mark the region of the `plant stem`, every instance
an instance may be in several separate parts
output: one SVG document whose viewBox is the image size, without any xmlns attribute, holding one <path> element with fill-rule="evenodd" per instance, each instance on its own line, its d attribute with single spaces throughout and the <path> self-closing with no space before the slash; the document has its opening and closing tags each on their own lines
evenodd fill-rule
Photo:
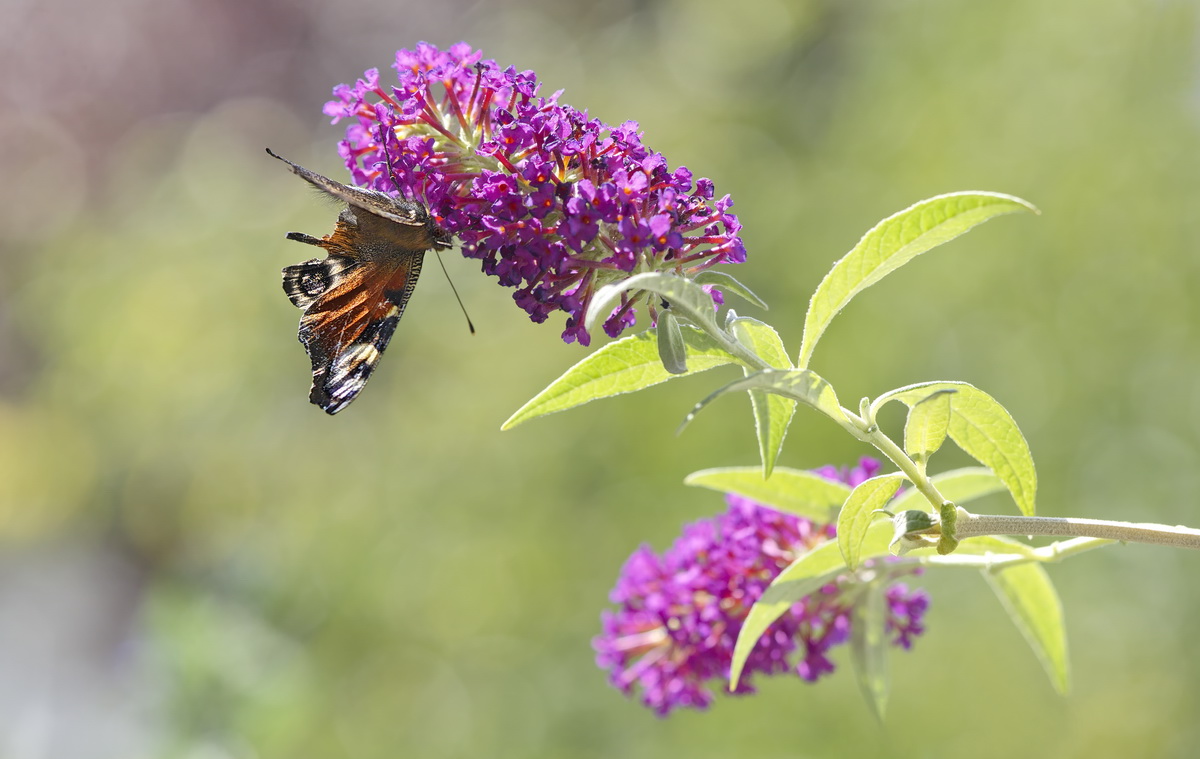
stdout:
<svg viewBox="0 0 1200 759">
<path fill-rule="evenodd" d="M 1183 548 L 1200 549 L 1200 530 L 1181 526 L 1079 518 L 1033 517 L 1001 515 L 974 515 L 960 508 L 956 525 L 955 536 L 960 539 L 973 536 L 988 535 L 1055 536 L 1093 538 L 1117 541 L 1156 544 Z"/>
<path fill-rule="evenodd" d="M 898 560 L 902 562 L 911 561 L 917 564 L 990 570 L 997 570 L 1033 562 L 1042 563 L 1056 562 L 1082 553 L 1113 544 L 1113 540 L 1085 537 L 1078 537 L 1027 550 L 1020 554 L 973 554 L 960 551 L 948 555 L 926 556 L 922 555 L 918 558 Z"/>
<path fill-rule="evenodd" d="M 925 498 L 937 509 L 941 526 L 939 530 L 938 554 L 950 554 L 957 545 L 960 534 L 957 529 L 956 520 L 961 510 L 943 496 L 926 473 L 924 468 L 906 454 L 904 450 L 881 431 L 872 418 L 863 419 L 843 408 L 843 412 L 851 421 L 851 426 L 843 425 L 855 438 L 872 445 L 899 468 Z"/>
<path fill-rule="evenodd" d="M 784 369 L 784 367 L 776 367 L 772 365 L 752 350 L 743 344 L 727 331 L 719 327 L 709 328 L 703 325 L 698 325 L 722 347 L 727 352 L 742 362 L 753 371 L 774 370 Z"/>
</svg>

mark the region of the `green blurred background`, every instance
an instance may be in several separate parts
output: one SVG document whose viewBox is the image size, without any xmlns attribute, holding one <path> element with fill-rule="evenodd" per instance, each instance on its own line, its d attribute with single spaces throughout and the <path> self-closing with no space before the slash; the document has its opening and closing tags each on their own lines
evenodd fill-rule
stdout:
<svg viewBox="0 0 1200 759">
<path fill-rule="evenodd" d="M 445 257 L 480 332 L 469 337 L 442 273 L 429 267 L 371 389 L 336 419 L 307 404 L 309 372 L 278 270 L 310 256 L 284 232 L 327 233 L 335 213 L 263 152 L 264 146 L 338 178 L 337 129 L 320 112 L 332 86 L 391 63 L 396 47 L 467 40 L 503 65 L 536 69 L 548 89 L 610 123 L 640 120 L 647 143 L 735 196 L 751 261 L 735 273 L 773 305 L 767 317 L 795 351 L 809 291 L 876 220 L 931 194 L 972 189 L 1012 192 L 1041 206 L 1042 217 L 1004 217 L 909 266 L 855 302 L 826 335 L 813 364 L 848 401 L 916 380 L 961 379 L 980 385 L 1014 412 L 1039 462 L 1042 513 L 1200 524 L 1200 310 L 1192 296 L 1200 290 L 1200 13 L 1192 0 L 716 2 L 286 2 L 282 0 L 7 0 L 0 10 L 0 551 L 0 757 L 441 757 L 1194 756 L 1200 744 L 1200 658 L 1195 653 L 1200 556 L 1144 546 L 1107 549 L 1054 568 L 1071 633 L 1074 693 L 1062 700 L 978 577 L 943 573 L 924 578 L 934 598 L 927 635 L 893 661 L 893 701 L 887 724 L 876 726 L 846 670 L 815 686 L 777 677 L 756 695 L 662 720 L 610 689 L 589 648 L 619 566 L 641 541 L 664 548 L 687 522 L 721 510 L 721 498 L 680 484 L 696 468 L 756 461 L 745 400 L 722 400 L 677 439 L 674 428 L 693 402 L 729 375 L 711 374 L 498 432 L 507 415 L 584 353 L 559 341 L 560 324 L 533 326 L 471 261 Z M 801 467 L 850 462 L 868 452 L 815 415 L 800 413 L 781 463 Z"/>
</svg>

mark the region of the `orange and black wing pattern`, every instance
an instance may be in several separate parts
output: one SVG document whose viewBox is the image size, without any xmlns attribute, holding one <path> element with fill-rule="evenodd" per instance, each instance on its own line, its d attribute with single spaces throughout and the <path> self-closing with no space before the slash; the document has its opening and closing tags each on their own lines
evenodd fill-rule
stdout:
<svg viewBox="0 0 1200 759">
<path fill-rule="evenodd" d="M 449 247 L 449 237 L 433 223 L 423 205 L 410 201 L 398 200 L 382 194 L 342 185 L 281 158 L 300 176 L 328 194 L 347 202 L 333 233 L 321 239 L 292 231 L 287 238 L 323 248 L 328 255 L 283 269 L 283 289 L 294 305 L 305 310 L 297 336 L 311 359 L 313 379 L 309 400 L 331 415 L 341 410 L 361 392 L 393 335 L 418 278 L 426 250 Z"/>
<path fill-rule="evenodd" d="M 284 269 L 284 289 L 295 304 L 306 309 L 297 335 L 312 362 L 313 380 L 309 400 L 330 414 L 336 413 L 350 403 L 364 387 L 392 337 L 421 269 L 424 252 L 412 252 L 381 262 L 357 262 L 344 256 L 332 255 L 325 259 L 316 259 Z"/>
</svg>

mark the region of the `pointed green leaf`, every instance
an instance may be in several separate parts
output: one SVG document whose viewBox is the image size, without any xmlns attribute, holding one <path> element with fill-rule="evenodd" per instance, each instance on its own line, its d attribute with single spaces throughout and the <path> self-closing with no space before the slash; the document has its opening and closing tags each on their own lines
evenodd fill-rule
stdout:
<svg viewBox="0 0 1200 759">
<path fill-rule="evenodd" d="M 736 294 L 757 307 L 767 310 L 769 306 L 747 287 L 735 278 L 726 273 L 709 269 L 698 274 L 694 277 L 694 281 L 702 285 L 712 285 L 724 291 Z"/>
<path fill-rule="evenodd" d="M 773 469 L 795 411 L 796 402 L 792 399 L 758 390 L 750 390 L 750 396 L 754 413 L 764 476 L 769 477 Z M 732 320 L 728 326 L 738 341 L 747 347 L 769 364 L 777 368 L 791 369 L 790 359 L 781 338 L 773 328 L 763 322 L 747 317 L 741 317 Z M 750 368 L 742 367 L 747 376 L 753 372 Z"/>
<path fill-rule="evenodd" d="M 922 201 L 882 221 L 867 233 L 851 251 L 834 265 L 813 294 L 805 321 L 803 336 L 797 367 L 806 368 L 817 342 L 835 315 L 859 293 L 918 255 L 958 236 L 975 226 L 996 216 L 1021 211 L 1038 212 L 1036 208 L 1022 199 L 997 193 L 964 192 L 939 196 Z"/>
<path fill-rule="evenodd" d="M 510 417 L 501 428 L 508 429 L 530 419 L 581 405 L 596 399 L 636 391 L 683 375 L 673 375 L 664 370 L 658 349 L 658 338 L 652 330 L 609 343 L 577 363 Z M 693 327 L 683 325 L 680 329 L 688 359 L 689 375 L 727 364 L 736 363 L 734 359 L 703 332 Z"/>
<path fill-rule="evenodd" d="M 916 403 L 910 408 L 904 432 L 905 450 L 916 461 L 927 462 L 929 457 L 941 447 L 947 435 L 951 416 L 951 391 L 944 391 L 930 396 Z"/>
<path fill-rule="evenodd" d="M 831 481 L 812 472 L 779 467 L 768 480 L 759 467 L 729 467 L 702 470 L 689 475 L 685 480 L 685 484 L 707 488 L 724 493 L 735 493 L 780 510 L 820 522 L 827 523 L 833 519 L 836 511 L 850 494 L 850 488 L 841 483 Z"/>
<path fill-rule="evenodd" d="M 967 467 L 939 473 L 930 477 L 940 493 L 951 502 L 959 505 L 981 497 L 1005 490 L 1005 486 L 991 470 L 981 467 Z M 893 513 L 911 509 L 928 509 L 930 505 L 917 488 L 911 488 L 898 495 L 889 508 Z"/>
<path fill-rule="evenodd" d="M 938 381 L 909 386 L 885 393 L 871 404 L 873 413 L 889 401 L 899 400 L 911 408 L 937 392 L 951 389 L 951 415 L 948 434 L 962 450 L 992 470 L 1008 488 L 1021 512 L 1029 516 L 1034 515 L 1037 483 L 1036 471 L 1027 442 L 1009 413 L 996 401 L 978 388 L 963 382 Z"/>
<path fill-rule="evenodd" d="M 697 404 L 681 425 L 680 431 L 705 407 L 718 397 L 730 392 L 759 389 L 793 399 L 815 408 L 841 424 L 849 425 L 849 421 L 842 410 L 831 386 L 817 374 L 807 370 L 763 370 L 722 387 Z"/>
<path fill-rule="evenodd" d="M 792 365 L 781 337 L 771 326 L 759 320 L 748 317 L 735 317 L 727 325 L 737 339 L 773 367 L 779 369 L 792 369 Z"/>
<path fill-rule="evenodd" d="M 885 715 L 890 688 L 890 679 L 888 667 L 888 646 L 886 626 L 886 608 L 883 583 L 870 583 L 852 608 L 851 635 L 851 658 L 860 689 L 878 720 L 882 721 Z"/>
<path fill-rule="evenodd" d="M 665 370 L 671 374 L 679 375 L 687 373 L 686 350 L 679 324 L 670 310 L 663 310 L 659 315 L 656 331 L 658 346 L 659 356 Z"/>
<path fill-rule="evenodd" d="M 1069 670 L 1066 634 L 1061 603 L 1049 576 L 1040 564 L 1031 563 L 983 573 L 1013 621 L 1029 643 L 1058 693 L 1065 694 L 1069 691 Z"/>
<path fill-rule="evenodd" d="M 871 478 L 861 483 L 853 490 L 840 511 L 837 523 L 837 540 L 845 563 L 851 569 L 857 569 L 860 563 L 860 552 L 863 541 L 871 524 L 879 516 L 876 512 L 884 507 L 895 493 L 905 479 L 902 473 L 896 472 Z"/>
<path fill-rule="evenodd" d="M 730 689 L 735 688 L 746 660 L 767 628 L 794 604 L 847 570 L 836 542 L 828 541 L 803 554 L 780 574 L 765 591 L 763 595 L 750 609 L 737 640 L 731 666 Z M 862 559 L 886 555 L 891 523 L 884 521 L 872 525 L 863 544 L 861 555 Z"/>
<path fill-rule="evenodd" d="M 692 280 L 678 275 L 656 272 L 649 272 L 636 275 L 602 287 L 594 295 L 586 313 L 585 324 L 589 330 L 593 329 L 598 321 L 605 319 L 621 304 L 623 295 L 627 292 L 637 293 L 641 291 L 654 293 L 667 301 L 672 309 L 695 324 L 716 329 L 714 302 L 711 296 Z"/>
</svg>

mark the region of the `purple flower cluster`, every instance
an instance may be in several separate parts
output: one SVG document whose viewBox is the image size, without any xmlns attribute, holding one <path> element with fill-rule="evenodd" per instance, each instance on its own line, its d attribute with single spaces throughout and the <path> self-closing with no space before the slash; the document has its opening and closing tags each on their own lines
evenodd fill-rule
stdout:
<svg viewBox="0 0 1200 759">
<path fill-rule="evenodd" d="M 667 271 L 690 277 L 714 264 L 744 262 L 746 255 L 728 195 L 716 200 L 713 184 L 682 167 L 670 170 L 664 156 L 643 146 L 635 121 L 612 127 L 556 100 L 561 93 L 540 97 L 535 73 L 501 68 L 462 42 L 444 51 L 423 42 L 412 51 L 399 50 L 394 64 L 400 83 L 386 88 L 373 68 L 353 86 L 339 85 L 324 111 L 335 120 L 349 119 L 340 149 L 356 184 L 425 201 L 438 224 L 461 240 L 464 255 L 481 259 L 484 272 L 517 289 L 513 299 L 539 324 L 558 309 L 568 314 L 563 340 L 590 343 L 582 318 L 596 288 L 644 271 Z M 635 321 L 636 294 L 628 297 L 603 324 L 613 338 Z"/>
<path fill-rule="evenodd" d="M 803 518 L 778 512 L 741 496 L 730 494 L 726 513 L 686 526 L 682 536 L 660 556 L 644 545 L 628 559 L 610 598 L 620 609 L 602 613 L 602 634 L 593 640 L 599 667 L 609 670 L 611 683 L 627 694 L 639 690 L 642 703 L 664 716 L 677 707 L 707 708 L 713 697 L 707 681 L 728 682 L 735 643 L 749 609 L 776 576 L 802 553 L 834 537 L 835 525 L 819 525 Z M 800 601 L 768 628 L 747 659 L 736 693 L 752 693 L 751 677 L 754 673 L 773 674 L 792 671 L 810 683 L 835 670 L 827 651 L 850 638 L 852 604 L 842 592 L 855 581 L 845 576 Z M 915 636 L 923 632 L 922 619 L 930 603 L 926 593 L 895 582 L 885 592 L 888 612 L 886 625 L 894 644 L 909 649 Z M 825 467 L 817 473 L 854 486 L 880 469 L 877 461 L 865 458 L 851 470 Z"/>
</svg>

